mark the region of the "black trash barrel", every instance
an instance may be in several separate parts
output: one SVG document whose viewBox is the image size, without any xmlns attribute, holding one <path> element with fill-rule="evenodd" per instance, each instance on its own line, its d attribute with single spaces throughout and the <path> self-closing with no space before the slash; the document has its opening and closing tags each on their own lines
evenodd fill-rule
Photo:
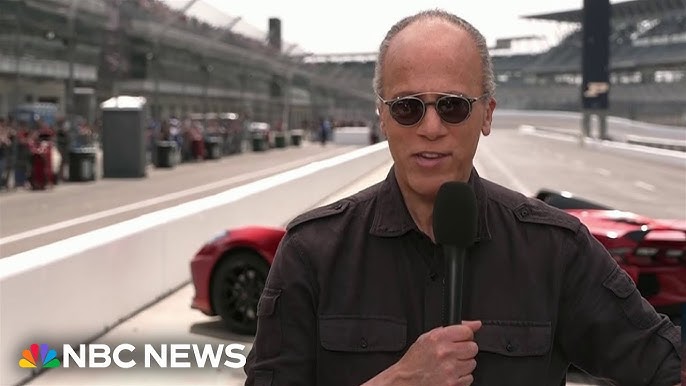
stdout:
<svg viewBox="0 0 686 386">
<path fill-rule="evenodd" d="M 265 151 L 267 147 L 266 139 L 265 139 L 264 135 L 257 133 L 253 133 L 251 140 L 252 140 L 252 149 L 256 152 Z"/>
<path fill-rule="evenodd" d="M 217 137 L 210 137 L 205 140 L 205 159 L 213 160 L 221 158 L 222 148 L 221 143 L 221 138 Z"/>
<path fill-rule="evenodd" d="M 69 153 L 69 181 L 79 182 L 88 181 L 94 181 L 96 178 L 95 168 L 96 162 L 96 149 L 91 147 L 79 147 L 75 148 L 72 148 Z"/>
<path fill-rule="evenodd" d="M 294 146 L 300 146 L 302 142 L 303 132 L 302 130 L 292 130 L 290 135 L 291 143 Z"/>
<path fill-rule="evenodd" d="M 155 166 L 159 168 L 173 168 L 175 165 L 176 142 L 172 141 L 158 141 L 156 144 L 156 149 Z"/>
</svg>

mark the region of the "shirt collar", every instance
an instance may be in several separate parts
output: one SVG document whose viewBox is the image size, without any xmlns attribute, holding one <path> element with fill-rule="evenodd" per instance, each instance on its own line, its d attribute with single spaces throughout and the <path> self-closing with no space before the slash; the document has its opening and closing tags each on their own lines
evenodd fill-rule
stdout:
<svg viewBox="0 0 686 386">
<path fill-rule="evenodd" d="M 400 236 L 410 231 L 421 232 L 410 215 L 402 196 L 394 171 L 392 166 L 385 180 L 381 185 L 376 195 L 376 205 L 374 213 L 374 217 L 370 229 L 370 234 L 382 237 L 395 237 Z M 487 204 L 488 200 L 487 193 L 482 181 L 475 168 L 473 168 L 468 183 L 474 190 L 477 201 L 477 236 L 475 242 L 490 240 L 491 238 L 487 220 Z"/>
</svg>

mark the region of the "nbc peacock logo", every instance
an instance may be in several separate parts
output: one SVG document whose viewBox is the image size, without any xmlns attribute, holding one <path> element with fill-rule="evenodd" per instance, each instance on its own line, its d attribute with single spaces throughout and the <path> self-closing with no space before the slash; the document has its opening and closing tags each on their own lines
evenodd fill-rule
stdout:
<svg viewBox="0 0 686 386">
<path fill-rule="evenodd" d="M 23 350 L 22 357 L 19 361 L 19 366 L 22 368 L 52 368 L 59 367 L 61 363 L 57 358 L 57 354 L 54 349 L 50 349 L 47 344 L 32 344 L 29 349 Z"/>
</svg>

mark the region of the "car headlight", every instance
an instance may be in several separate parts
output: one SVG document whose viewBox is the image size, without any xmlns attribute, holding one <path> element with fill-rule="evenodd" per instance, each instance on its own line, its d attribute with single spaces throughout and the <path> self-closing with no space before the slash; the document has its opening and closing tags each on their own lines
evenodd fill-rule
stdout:
<svg viewBox="0 0 686 386">
<path fill-rule="evenodd" d="M 222 231 L 209 239 L 201 248 L 198 253 L 202 255 L 208 255 L 216 253 L 216 249 L 217 247 L 216 243 L 223 238 L 228 236 L 229 232 L 227 231 Z"/>
<path fill-rule="evenodd" d="M 225 230 L 211 237 L 205 244 L 206 245 L 215 243 L 221 239 L 228 236 L 229 232 L 228 230 Z"/>
<path fill-rule="evenodd" d="M 618 247 L 616 248 L 612 248 L 608 249 L 608 251 L 617 262 L 618 263 L 623 264 L 621 263 L 626 263 L 626 257 L 632 252 L 632 248 L 626 247 Z"/>
</svg>

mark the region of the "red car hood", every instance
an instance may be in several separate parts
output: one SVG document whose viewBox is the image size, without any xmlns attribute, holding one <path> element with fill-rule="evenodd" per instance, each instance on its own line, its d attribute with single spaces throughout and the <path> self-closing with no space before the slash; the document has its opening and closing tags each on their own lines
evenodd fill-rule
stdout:
<svg viewBox="0 0 686 386">
<path fill-rule="evenodd" d="M 585 210 L 567 210 L 567 212 L 578 218 L 590 229 L 593 234 L 602 234 L 612 238 L 622 237 L 628 232 L 639 230 L 662 230 L 665 232 L 659 232 L 660 239 L 684 240 L 686 229 L 686 220 L 668 219 L 653 219 L 630 212 L 615 210 Z"/>
</svg>

